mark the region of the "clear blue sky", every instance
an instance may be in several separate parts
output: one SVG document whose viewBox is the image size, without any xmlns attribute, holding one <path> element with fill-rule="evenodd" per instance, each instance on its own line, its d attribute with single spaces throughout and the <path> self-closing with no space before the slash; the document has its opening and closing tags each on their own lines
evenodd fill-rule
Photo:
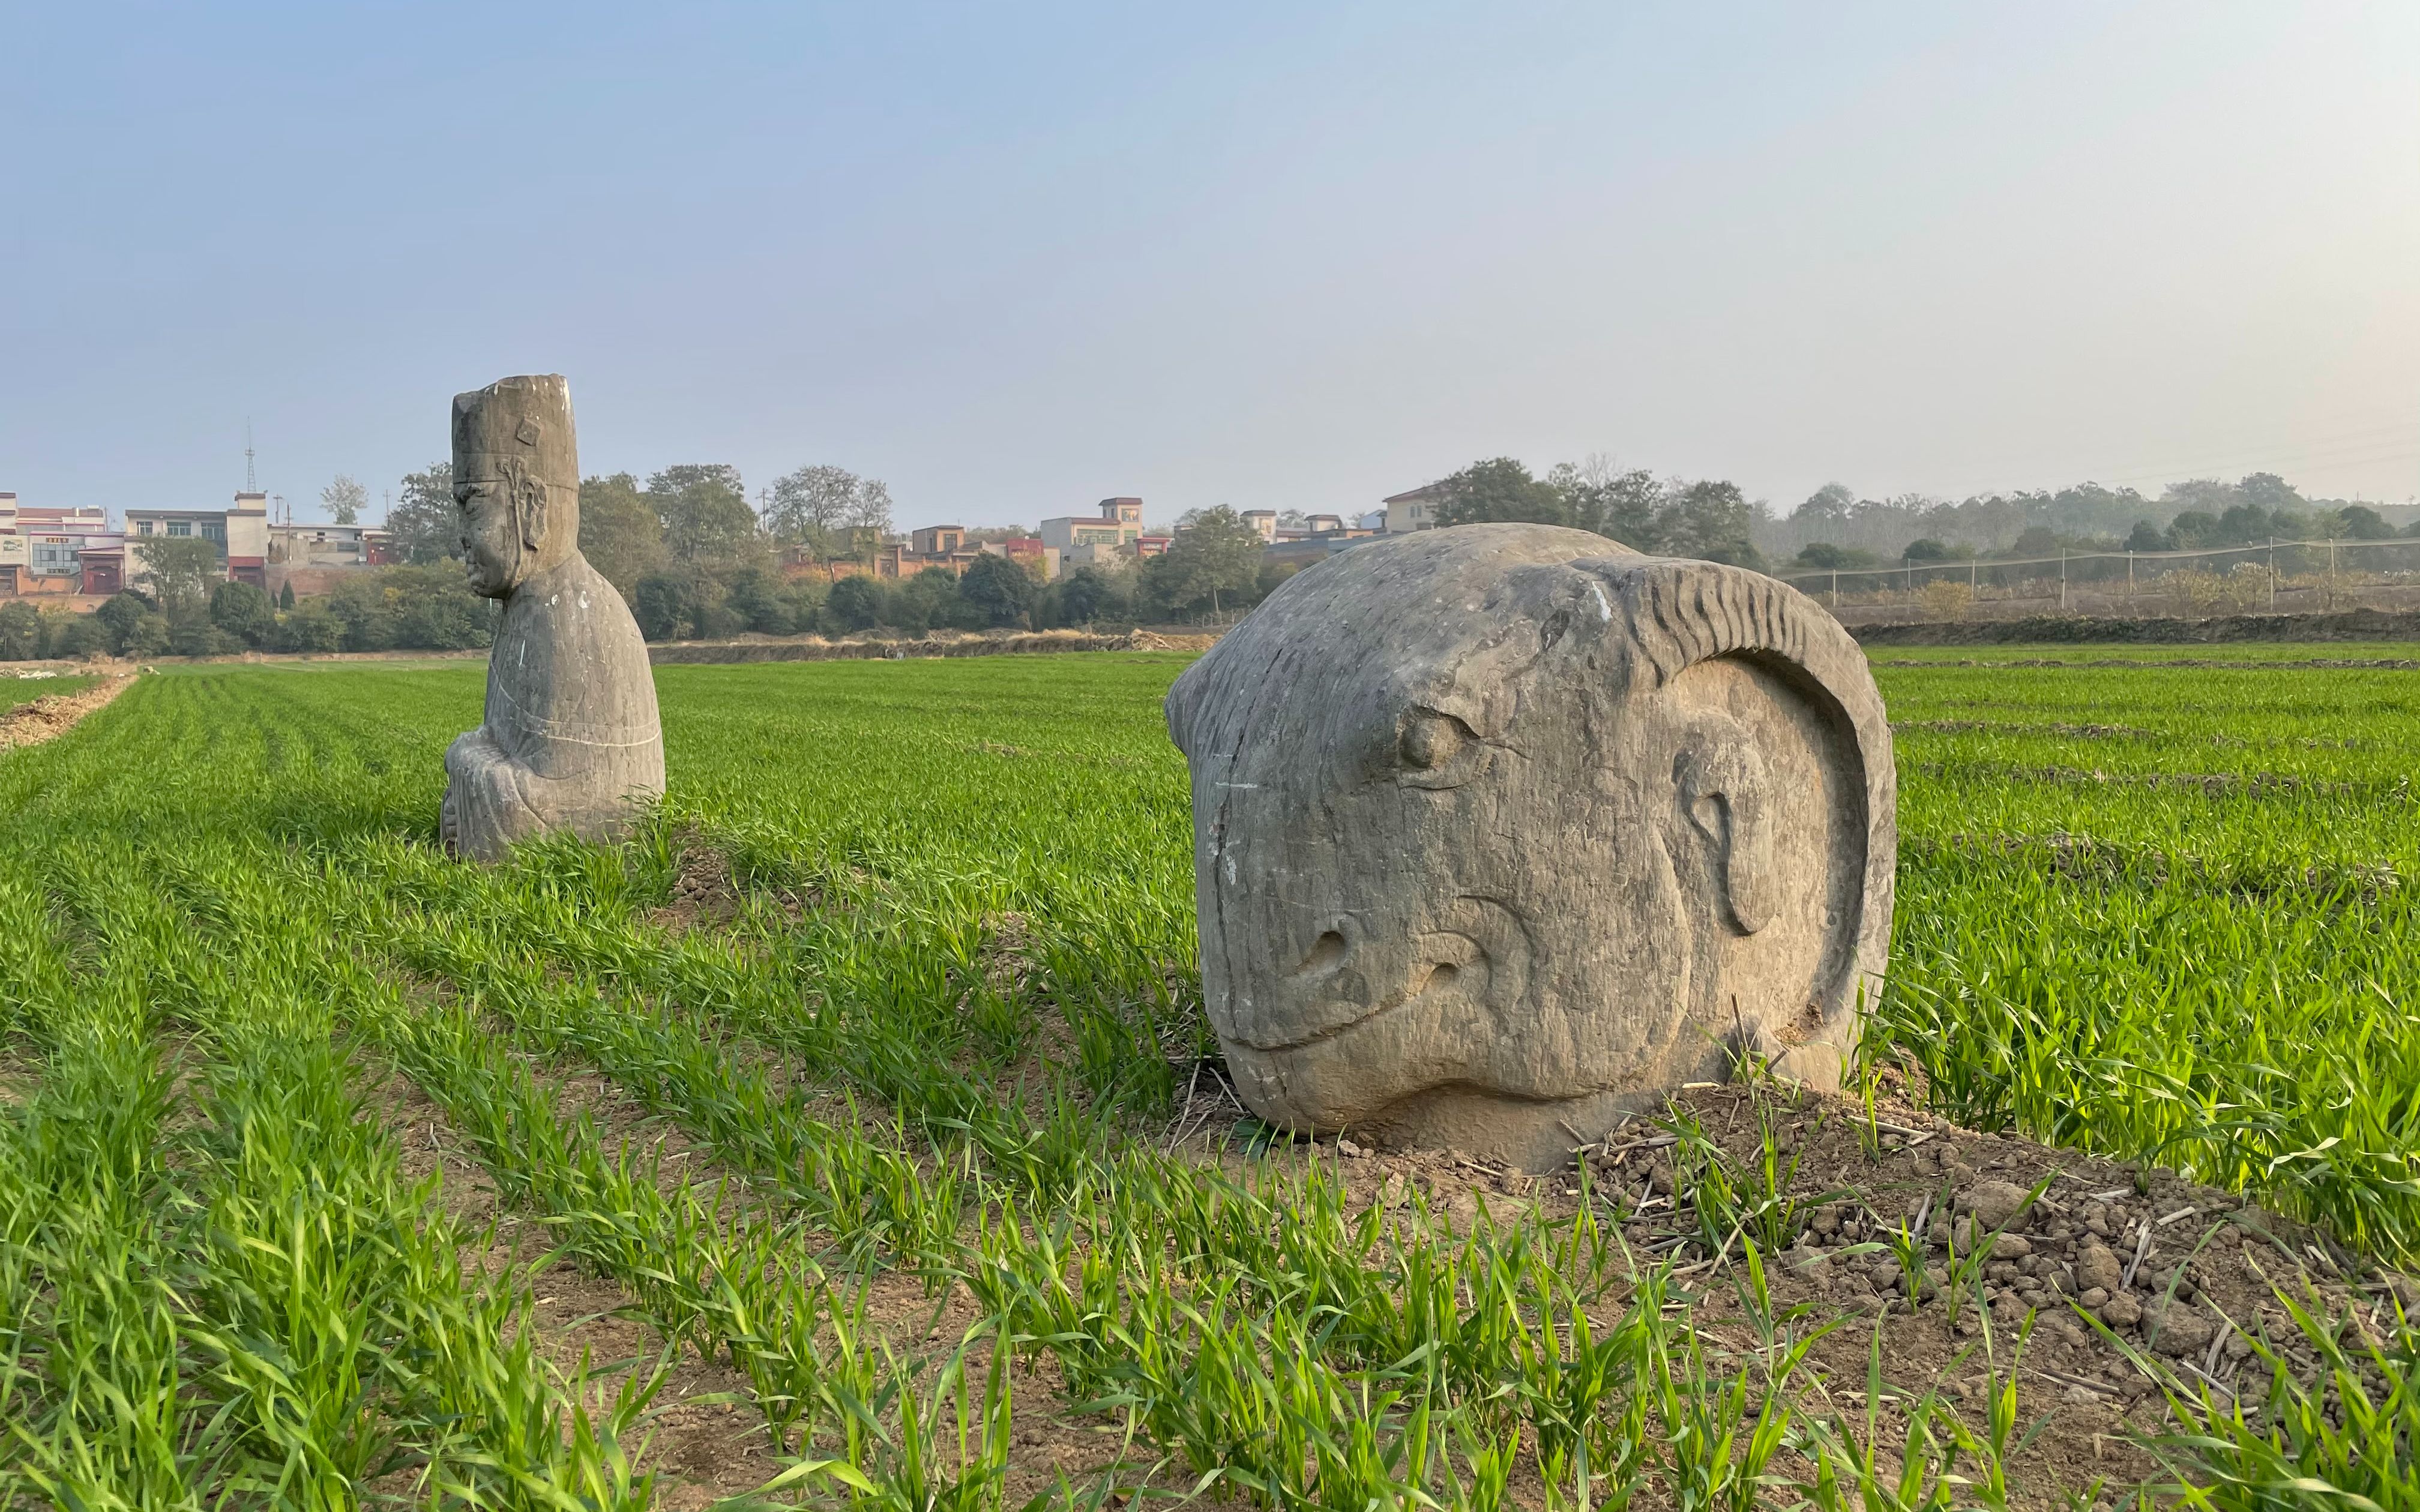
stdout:
<svg viewBox="0 0 2420 1512">
<path fill-rule="evenodd" d="M 1728 476 L 1783 511 L 1832 478 L 1876 496 L 2280 470 L 2313 490 L 2403 501 L 2420 478 L 2420 6 L 2291 4 L 1047 6 L 38 5 L 0 0 L 0 484 L 31 502 L 206 505 L 240 485 L 245 417 L 256 426 L 263 484 L 309 515 L 337 471 L 380 488 L 445 452 L 449 395 L 513 372 L 569 375 L 589 472 L 728 460 L 755 486 L 803 462 L 835 462 L 890 482 L 902 524 L 1032 522 L 1117 492 L 1144 495 L 1156 522 L 1200 504 L 1356 510 L 1485 455 L 1546 464 L 1597 451 L 1663 472 Z"/>
</svg>

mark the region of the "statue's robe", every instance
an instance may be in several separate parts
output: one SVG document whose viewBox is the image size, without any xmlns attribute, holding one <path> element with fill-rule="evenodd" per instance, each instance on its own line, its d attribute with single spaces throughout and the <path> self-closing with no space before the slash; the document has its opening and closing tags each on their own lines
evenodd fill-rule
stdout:
<svg viewBox="0 0 2420 1512">
<path fill-rule="evenodd" d="M 533 576 L 508 595 L 489 661 L 484 723 L 455 740 L 445 758 L 449 780 L 441 816 L 441 835 L 448 849 L 482 860 L 499 860 L 513 843 L 546 832 L 567 831 L 599 842 L 620 838 L 636 813 L 664 792 L 664 761 L 657 700 L 645 643 L 617 591 L 576 553 L 558 566 Z"/>
</svg>

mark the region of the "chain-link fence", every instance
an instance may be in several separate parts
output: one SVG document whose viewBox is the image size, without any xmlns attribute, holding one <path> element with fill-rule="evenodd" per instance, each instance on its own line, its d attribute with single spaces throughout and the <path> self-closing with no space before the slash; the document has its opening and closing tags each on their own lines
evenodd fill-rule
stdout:
<svg viewBox="0 0 2420 1512">
<path fill-rule="evenodd" d="M 1792 569 L 1776 575 L 1821 600 L 1847 623 L 2012 618 L 2049 613 L 2194 617 L 2220 614 L 2420 608 L 2420 537 L 2378 540 L 2281 541 L 2194 550 L 2072 552 L 2017 560 L 1957 560 L 1902 563 L 1892 568 Z"/>
</svg>

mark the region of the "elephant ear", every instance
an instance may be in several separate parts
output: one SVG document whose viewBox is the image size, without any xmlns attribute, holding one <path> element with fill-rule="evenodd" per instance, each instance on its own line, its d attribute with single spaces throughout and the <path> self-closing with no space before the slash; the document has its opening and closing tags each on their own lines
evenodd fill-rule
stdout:
<svg viewBox="0 0 2420 1512">
<path fill-rule="evenodd" d="M 1740 934 L 1753 934 L 1769 923 L 1777 912 L 1781 882 L 1774 865 L 1771 780 L 1767 764 L 1745 728 L 1727 715 L 1704 711 L 1692 719 L 1674 762 L 1674 779 L 1682 810 L 1714 852 L 1718 893 L 1726 923 Z"/>
<path fill-rule="evenodd" d="M 1848 818 L 1865 875 L 1857 904 L 1838 920 L 1844 970 L 1823 990 L 1826 1020 L 1849 1014 L 1881 987 L 1895 893 L 1897 783 L 1888 719 L 1866 657 L 1854 638 L 1822 607 L 1776 579 L 1738 566 L 1679 559 L 1607 555 L 1571 563 L 1601 581 L 1635 651 L 1632 674 L 1641 688 L 1666 687 L 1697 663 L 1726 657 L 1751 662 L 1792 688 L 1840 738 L 1858 810 Z M 1685 728 L 1672 774 L 1688 822 L 1717 858 L 1726 923 L 1742 933 L 1754 933 L 1781 914 L 1791 879 L 1775 876 L 1771 857 L 1778 849 L 1770 817 L 1783 805 L 1764 759 L 1736 720 L 1717 709 L 1702 709 Z"/>
</svg>

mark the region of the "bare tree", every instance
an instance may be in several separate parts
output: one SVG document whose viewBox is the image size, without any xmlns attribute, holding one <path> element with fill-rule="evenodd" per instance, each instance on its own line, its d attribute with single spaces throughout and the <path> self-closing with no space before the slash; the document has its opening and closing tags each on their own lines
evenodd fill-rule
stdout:
<svg viewBox="0 0 2420 1512">
<path fill-rule="evenodd" d="M 842 545 L 854 514 L 862 481 L 845 469 L 828 465 L 809 465 L 778 479 L 759 496 L 760 512 L 768 533 L 783 545 L 802 546 L 818 558 L 830 558 Z"/>
<path fill-rule="evenodd" d="M 892 530 L 892 501 L 887 486 L 881 480 L 863 479 L 858 487 L 849 520 L 852 528 L 861 532 L 870 533 L 877 543 Z"/>
<path fill-rule="evenodd" d="M 821 559 L 870 552 L 892 529 L 892 500 L 886 485 L 879 480 L 863 478 L 837 466 L 811 464 L 781 478 L 759 495 L 759 509 L 768 532 L 783 544 L 800 546 Z"/>
<path fill-rule="evenodd" d="M 339 474 L 322 490 L 320 498 L 334 523 L 352 526 L 358 522 L 367 504 L 366 488 L 358 481 L 349 474 Z"/>
</svg>

